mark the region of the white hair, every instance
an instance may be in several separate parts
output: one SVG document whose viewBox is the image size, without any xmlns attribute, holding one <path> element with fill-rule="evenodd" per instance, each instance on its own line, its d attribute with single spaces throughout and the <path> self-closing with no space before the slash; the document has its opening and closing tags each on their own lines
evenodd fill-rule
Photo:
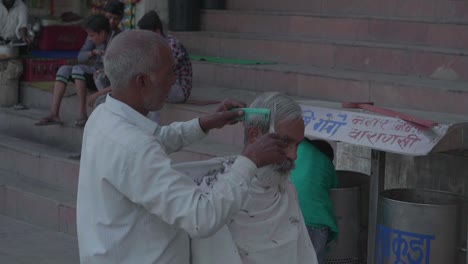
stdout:
<svg viewBox="0 0 468 264">
<path fill-rule="evenodd" d="M 162 65 L 160 51 L 161 47 L 165 47 L 169 48 L 165 39 L 158 34 L 150 31 L 140 30 L 128 30 L 120 33 L 113 39 L 108 47 L 104 56 L 104 69 L 114 90 L 124 89 L 128 87 L 132 79 L 139 74 L 147 74 L 151 77 Z"/>
<path fill-rule="evenodd" d="M 278 92 L 268 92 L 260 95 L 251 103 L 250 108 L 266 108 L 270 110 L 273 116 L 269 117 L 274 119 L 274 123 L 277 124 L 280 122 L 285 121 L 300 119 L 302 119 L 302 111 L 300 107 L 294 100 L 287 96 Z M 261 118 L 256 118 L 255 116 L 249 120 L 244 120 L 244 142 L 247 143 L 248 141 L 248 129 L 251 127 L 259 128 L 262 133 L 267 133 L 269 129 L 269 121 Z"/>
</svg>

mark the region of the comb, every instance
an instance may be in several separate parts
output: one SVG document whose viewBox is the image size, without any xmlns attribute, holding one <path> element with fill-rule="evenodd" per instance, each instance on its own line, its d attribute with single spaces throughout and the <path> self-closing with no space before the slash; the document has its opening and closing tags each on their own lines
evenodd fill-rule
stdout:
<svg viewBox="0 0 468 264">
<path fill-rule="evenodd" d="M 271 112 L 269 109 L 263 108 L 233 108 L 235 109 L 231 109 L 231 111 L 238 111 L 241 110 L 245 114 L 237 119 L 239 121 L 243 121 L 250 120 L 254 118 L 260 118 L 264 120 L 269 122 L 270 120 L 270 116 Z"/>
</svg>

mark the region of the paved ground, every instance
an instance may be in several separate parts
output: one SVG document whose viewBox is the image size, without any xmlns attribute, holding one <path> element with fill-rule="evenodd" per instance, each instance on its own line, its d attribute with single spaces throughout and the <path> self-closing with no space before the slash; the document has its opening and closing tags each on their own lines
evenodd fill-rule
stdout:
<svg viewBox="0 0 468 264">
<path fill-rule="evenodd" d="M 0 215 L 0 263 L 11 264 L 78 264 L 79 262 L 77 238 L 65 234 L 52 231 L 31 225 L 27 223 L 17 221 L 11 218 Z"/>
</svg>

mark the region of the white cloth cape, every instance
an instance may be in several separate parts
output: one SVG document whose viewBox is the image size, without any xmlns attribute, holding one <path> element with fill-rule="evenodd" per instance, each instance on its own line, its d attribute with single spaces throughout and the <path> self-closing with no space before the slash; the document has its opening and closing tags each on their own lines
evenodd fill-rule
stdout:
<svg viewBox="0 0 468 264">
<path fill-rule="evenodd" d="M 288 179 L 280 184 L 275 188 L 266 189 L 255 185 L 255 178 L 251 185 L 248 197 L 240 212 L 233 216 L 224 227 L 211 237 L 203 239 L 191 239 L 191 250 L 192 264 L 264 264 L 282 264 L 286 263 L 295 264 L 317 264 L 316 254 L 309 237 L 298 203 L 297 195 L 294 187 Z M 195 182 L 203 188 L 209 188 L 216 182 L 216 178 L 222 177 L 229 170 L 234 158 L 216 158 L 208 161 L 194 162 L 175 165 L 174 168 L 183 172 L 193 178 Z"/>
</svg>

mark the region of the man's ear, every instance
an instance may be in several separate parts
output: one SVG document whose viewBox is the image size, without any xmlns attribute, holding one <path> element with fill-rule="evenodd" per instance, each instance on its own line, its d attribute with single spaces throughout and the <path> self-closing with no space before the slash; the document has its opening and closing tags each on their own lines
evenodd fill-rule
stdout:
<svg viewBox="0 0 468 264">
<path fill-rule="evenodd" d="M 145 87 L 146 81 L 146 75 L 142 74 L 138 74 L 136 77 L 136 83 L 138 88 L 142 88 Z"/>
<path fill-rule="evenodd" d="M 250 144 L 254 143 L 257 139 L 263 135 L 258 128 L 254 127 L 250 127 L 247 129 L 247 133 L 248 141 L 247 139 L 248 144 Z"/>
</svg>

